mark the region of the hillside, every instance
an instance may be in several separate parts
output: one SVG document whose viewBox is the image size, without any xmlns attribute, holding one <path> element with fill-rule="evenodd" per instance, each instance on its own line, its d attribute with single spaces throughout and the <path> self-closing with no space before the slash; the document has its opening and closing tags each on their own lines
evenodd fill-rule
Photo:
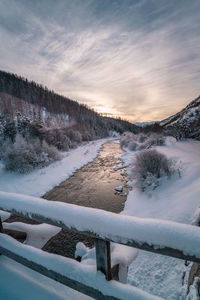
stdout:
<svg viewBox="0 0 200 300">
<path fill-rule="evenodd" d="M 88 107 L 58 94 L 34 82 L 29 82 L 28 80 L 16 75 L 0 71 L 0 160 L 7 171 L 12 171 L 20 173 L 26 173 L 38 168 L 44 167 L 57 160 L 62 159 L 62 153 L 59 151 L 68 151 L 69 149 L 76 148 L 80 143 L 90 141 L 126 131 L 138 132 L 137 126 L 123 120 L 104 117 Z"/>
<path fill-rule="evenodd" d="M 39 134 L 51 130 L 72 128 L 80 132 L 83 140 L 90 140 L 103 137 L 108 136 L 110 130 L 114 130 L 118 132 L 122 132 L 125 130 L 136 131 L 137 127 L 130 123 L 122 120 L 105 117 L 103 117 L 93 110 L 86 106 L 68 98 L 60 95 L 45 87 L 32 81 L 30 82 L 26 79 L 17 75 L 1 71 L 0 72 L 0 121 L 1 125 L 6 122 L 12 122 L 13 120 L 26 119 L 27 125 L 29 123 L 34 124 Z"/>
<path fill-rule="evenodd" d="M 179 112 L 174 115 L 169 117 L 165 119 L 160 122 L 160 126 L 163 127 L 166 132 L 167 133 L 174 136 L 178 139 L 187 138 L 193 138 L 199 140 L 200 140 L 200 96 L 194 100 L 190 103 L 183 109 Z"/>
</svg>

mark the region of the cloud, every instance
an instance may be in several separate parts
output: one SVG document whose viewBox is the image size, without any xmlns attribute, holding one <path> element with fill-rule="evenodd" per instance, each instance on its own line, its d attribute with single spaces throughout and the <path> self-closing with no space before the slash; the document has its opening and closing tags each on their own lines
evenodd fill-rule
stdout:
<svg viewBox="0 0 200 300">
<path fill-rule="evenodd" d="M 199 62 L 200 44 L 199 38 L 200 28 L 198 20 L 200 16 L 200 4 L 198 0 L 191 1 L 187 0 L 170 2 L 166 0 L 136 1 L 97 1 L 93 0 L 77 1 L 45 1 L 1 0 L 0 5 L 0 39 L 4 42 L 0 44 L 0 65 L 2 69 L 17 73 L 37 82 L 41 82 L 50 88 L 67 96 L 89 105 L 101 112 L 106 112 L 127 118 L 132 121 L 146 121 L 162 119 L 177 111 L 199 94 L 199 80 L 200 66 Z"/>
</svg>

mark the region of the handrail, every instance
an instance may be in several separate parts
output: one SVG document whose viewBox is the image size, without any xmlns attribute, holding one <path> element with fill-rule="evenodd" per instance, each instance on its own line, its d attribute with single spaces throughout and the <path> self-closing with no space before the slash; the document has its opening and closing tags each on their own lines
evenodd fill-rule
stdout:
<svg viewBox="0 0 200 300">
<path fill-rule="evenodd" d="M 5 234 L 0 234 L 0 253 L 32 269 L 37 272 L 46 276 L 95 299 L 110 300 L 139 300 L 161 300 L 160 297 L 153 296 L 135 287 L 114 281 L 106 281 L 104 277 L 100 272 L 97 274 L 92 266 L 86 266 L 81 264 L 75 260 L 57 255 L 48 253 L 39 249 L 26 245 L 20 243 Z"/>
<path fill-rule="evenodd" d="M 191 261 L 200 262 L 200 228 L 195 226 L 169 221 L 154 219 L 140 218 L 117 214 L 97 209 L 53 201 L 12 193 L 0 192 L 0 209 L 24 217 L 70 230 L 76 231 L 91 237 L 121 244 L 151 252 Z"/>
<path fill-rule="evenodd" d="M 113 242 L 152 252 L 195 262 L 200 262 L 200 228 L 195 226 L 174 222 L 155 219 L 138 218 L 129 216 L 121 215 L 97 209 L 85 207 L 42 199 L 23 195 L 3 192 L 0 191 L 0 209 L 21 216 L 41 222 L 82 233 L 96 239 L 95 243 L 97 260 L 97 269 L 103 272 L 108 280 L 112 279 L 111 275 L 110 256 L 110 242 Z M 36 262 L 31 263 L 4 245 L 2 234 L 0 234 L 0 252 L 33 269 L 45 275 L 69 286 L 68 281 L 72 279 L 67 278 L 63 281 L 59 275 L 52 270 L 49 272 L 41 266 L 39 269 Z M 104 298 L 96 292 L 91 292 L 89 287 L 85 285 L 86 291 L 81 291 L 90 296 L 96 294 L 96 299 L 121 299 L 119 298 Z M 73 288 L 79 290 L 79 284 L 75 283 Z"/>
</svg>

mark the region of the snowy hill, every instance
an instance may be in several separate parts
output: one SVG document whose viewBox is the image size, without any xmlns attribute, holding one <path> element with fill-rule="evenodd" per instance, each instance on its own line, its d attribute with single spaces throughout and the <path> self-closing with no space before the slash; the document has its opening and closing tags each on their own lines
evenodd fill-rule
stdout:
<svg viewBox="0 0 200 300">
<path fill-rule="evenodd" d="M 153 121 L 151 122 L 138 122 L 134 123 L 136 126 L 144 128 L 148 126 L 149 126 L 159 123 L 159 121 Z"/>
<path fill-rule="evenodd" d="M 181 167 L 181 176 L 174 177 L 165 181 L 156 189 L 150 193 L 144 193 L 135 188 L 129 192 L 123 214 L 146 218 L 156 218 L 166 220 L 174 221 L 186 224 L 191 224 L 196 210 L 200 204 L 199 198 L 200 188 L 199 184 L 200 176 L 200 161 L 199 157 L 200 149 L 200 142 L 192 140 L 178 141 L 169 136 L 165 146 L 157 146 L 156 149 L 160 152 L 166 155 L 169 159 L 173 159 L 180 163 Z M 129 283 L 138 287 L 143 290 L 166 299 L 170 300 L 187 299 L 184 296 L 180 298 L 184 293 L 185 286 L 183 286 L 182 280 L 184 272 L 187 271 L 184 261 L 168 257 L 157 255 L 139 250 L 139 255 L 131 265 L 129 271 Z M 131 151 L 127 151 L 122 157 L 125 166 L 132 162 L 137 152 Z M 196 297 L 188 298 L 189 299 L 200 299 Z"/>
<path fill-rule="evenodd" d="M 167 133 L 171 134 L 177 138 L 179 139 L 182 138 L 194 138 L 198 140 L 200 140 L 200 96 L 194 100 L 190 103 L 183 109 L 181 111 L 170 117 L 161 121 L 160 124 L 167 132 Z"/>
<path fill-rule="evenodd" d="M 0 124 L 6 121 L 12 121 L 18 118 L 19 114 L 27 119 L 32 123 L 37 124 L 43 131 L 59 129 L 63 130 L 70 127 L 80 132 L 83 137 L 83 140 L 91 140 L 95 138 L 99 138 L 108 136 L 110 130 L 114 130 L 120 132 L 127 130 L 133 131 L 137 129 L 135 125 L 123 120 L 104 117 L 99 114 L 92 109 L 86 106 L 68 98 L 58 94 L 48 88 L 36 83 L 32 81 L 31 82 L 24 78 L 17 75 L 2 71 L 0 71 Z"/>
</svg>

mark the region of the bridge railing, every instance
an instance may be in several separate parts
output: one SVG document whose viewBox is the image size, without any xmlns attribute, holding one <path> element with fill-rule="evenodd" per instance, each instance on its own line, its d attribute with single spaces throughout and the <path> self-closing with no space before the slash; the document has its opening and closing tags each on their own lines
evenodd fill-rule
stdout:
<svg viewBox="0 0 200 300">
<path fill-rule="evenodd" d="M 155 219 L 145 219 L 122 215 L 91 208 L 58 202 L 50 201 L 39 198 L 16 194 L 0 192 L 0 209 L 12 213 L 16 215 L 81 233 L 91 237 L 95 239 L 97 270 L 104 273 L 107 281 L 102 285 L 98 276 L 93 274 L 93 280 L 86 280 L 87 276 L 83 271 L 81 264 L 73 260 L 65 258 L 66 269 L 64 273 L 60 272 L 50 261 L 55 261 L 54 254 L 50 254 L 38 249 L 32 252 L 32 247 L 20 244 L 11 238 L 0 233 L 0 252 L 5 255 L 25 265 L 34 270 L 58 281 L 96 299 L 129 299 L 128 295 L 124 296 L 124 285 L 130 295 L 130 299 L 140 299 L 137 295 L 144 293 L 143 299 L 151 299 L 151 296 L 135 288 L 117 282 L 112 288 L 113 281 L 107 282 L 112 279 L 111 265 L 110 242 L 117 243 L 151 252 L 194 262 L 200 262 L 200 228 L 195 226 Z M 69 272 L 66 271 L 74 268 L 70 264 L 79 264 L 80 268 L 79 280 Z M 50 255 L 52 260 L 48 259 L 45 265 L 42 261 Z M 104 290 L 105 284 L 107 289 L 105 294 Z M 123 285 L 122 294 L 119 291 Z"/>
</svg>

